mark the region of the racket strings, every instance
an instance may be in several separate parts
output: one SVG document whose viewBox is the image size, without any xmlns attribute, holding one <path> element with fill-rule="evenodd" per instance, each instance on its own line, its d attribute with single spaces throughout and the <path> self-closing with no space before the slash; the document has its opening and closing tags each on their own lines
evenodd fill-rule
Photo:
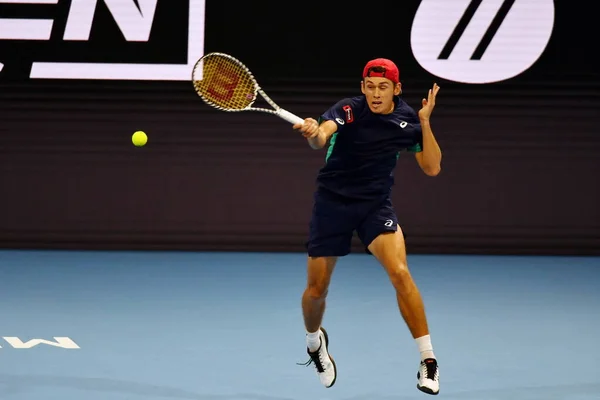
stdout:
<svg viewBox="0 0 600 400">
<path fill-rule="evenodd" d="M 202 98 L 207 102 L 218 108 L 231 111 L 247 109 L 256 99 L 257 84 L 248 70 L 234 59 L 223 55 L 215 54 L 204 58 L 197 68 L 202 68 L 202 78 L 198 77 L 199 71 L 195 69 L 193 79 L 195 89 Z"/>
</svg>

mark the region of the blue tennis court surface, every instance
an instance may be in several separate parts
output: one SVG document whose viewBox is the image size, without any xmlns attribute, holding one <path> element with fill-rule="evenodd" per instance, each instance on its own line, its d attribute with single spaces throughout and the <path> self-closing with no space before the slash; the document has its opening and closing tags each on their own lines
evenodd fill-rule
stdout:
<svg viewBox="0 0 600 400">
<path fill-rule="evenodd" d="M 307 361 L 300 303 L 305 281 L 305 254 L 157 252 L 0 251 L 0 400 L 115 400 L 156 399 L 222 400 L 394 400 L 434 398 L 415 389 L 419 355 L 398 310 L 393 289 L 380 265 L 369 255 L 355 254 L 341 259 L 334 274 L 324 324 L 331 337 L 330 350 L 340 368 L 337 383 L 331 390 L 321 387 L 312 367 L 295 365 Z M 570 257 L 411 255 L 408 262 L 426 303 L 435 353 L 440 361 L 441 392 L 437 398 L 491 400 L 583 400 L 600 399 L 600 257 Z M 36 345 L 33 339 L 43 339 L 61 346 L 41 342 Z"/>
</svg>

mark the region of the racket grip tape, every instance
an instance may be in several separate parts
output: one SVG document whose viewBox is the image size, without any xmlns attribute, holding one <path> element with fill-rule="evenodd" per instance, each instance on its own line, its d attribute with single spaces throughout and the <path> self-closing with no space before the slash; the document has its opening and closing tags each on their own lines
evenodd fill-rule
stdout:
<svg viewBox="0 0 600 400">
<path fill-rule="evenodd" d="M 281 118 L 287 121 L 292 124 L 302 124 L 305 120 L 283 109 L 279 109 L 276 113 Z"/>
</svg>

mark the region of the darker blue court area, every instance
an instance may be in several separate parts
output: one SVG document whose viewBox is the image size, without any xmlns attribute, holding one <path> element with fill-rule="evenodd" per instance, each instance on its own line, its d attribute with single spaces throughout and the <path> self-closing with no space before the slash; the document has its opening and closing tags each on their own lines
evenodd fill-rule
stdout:
<svg viewBox="0 0 600 400">
<path fill-rule="evenodd" d="M 296 365 L 307 360 L 300 302 L 305 282 L 305 254 L 148 252 L 0 251 L 0 400 L 126 400 L 145 399 L 220 400 L 396 400 L 431 398 L 415 389 L 419 355 L 397 308 L 394 291 L 376 260 L 365 254 L 353 254 L 341 259 L 334 274 L 324 325 L 331 336 L 330 351 L 340 368 L 337 383 L 331 390 L 321 387 L 312 368 Z M 441 392 L 438 398 L 485 400 L 585 400 L 600 399 L 600 258 L 586 257 L 411 255 L 408 262 L 426 303 L 434 348 L 440 363 Z M 34 346 L 34 339 L 48 340 Z"/>
</svg>

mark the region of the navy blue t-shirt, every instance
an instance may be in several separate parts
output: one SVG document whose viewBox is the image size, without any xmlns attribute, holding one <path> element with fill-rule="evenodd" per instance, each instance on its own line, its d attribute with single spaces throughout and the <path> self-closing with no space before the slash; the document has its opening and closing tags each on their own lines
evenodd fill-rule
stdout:
<svg viewBox="0 0 600 400">
<path fill-rule="evenodd" d="M 417 112 L 398 96 L 394 96 L 395 110 L 387 115 L 373 113 L 369 108 L 365 96 L 361 96 L 343 99 L 321 115 L 319 121 L 332 120 L 337 124 L 338 130 L 331 138 L 327 152 L 325 165 L 320 169 L 317 178 L 317 186 L 342 196 L 357 199 L 374 199 L 390 194 L 394 182 L 393 171 L 396 165 L 399 153 L 403 151 L 414 152 L 422 152 L 422 132 Z"/>
</svg>

